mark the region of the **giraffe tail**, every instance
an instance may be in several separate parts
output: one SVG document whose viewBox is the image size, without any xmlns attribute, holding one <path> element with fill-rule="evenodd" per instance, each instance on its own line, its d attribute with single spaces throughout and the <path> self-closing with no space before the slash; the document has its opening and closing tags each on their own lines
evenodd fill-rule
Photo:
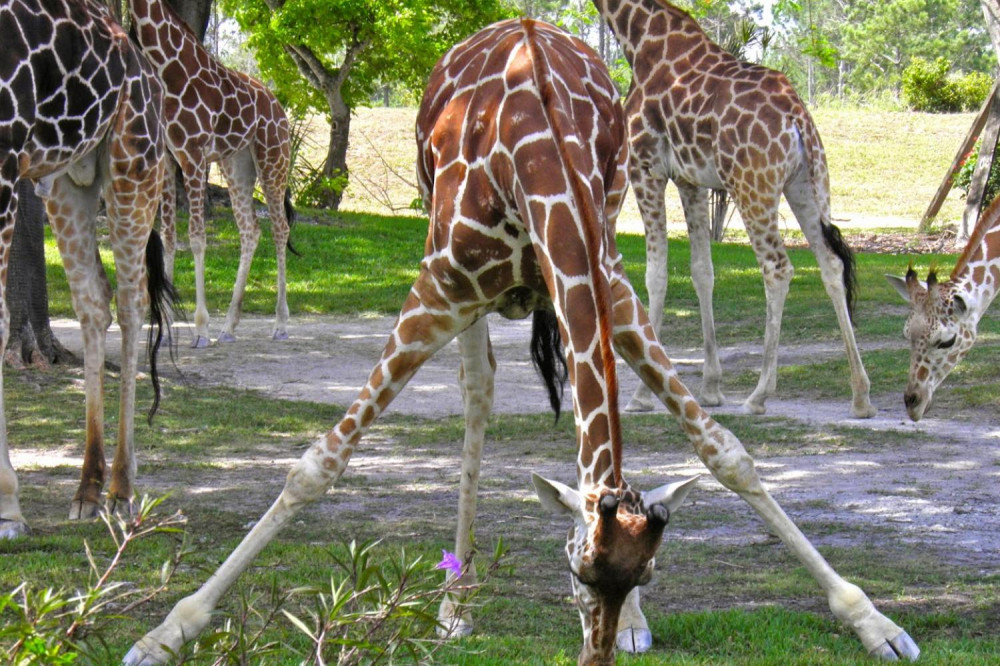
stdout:
<svg viewBox="0 0 1000 666">
<path fill-rule="evenodd" d="M 556 315 L 550 310 L 540 309 L 533 312 L 532 333 L 530 348 L 532 361 L 548 392 L 550 404 L 555 414 L 555 422 L 559 419 L 565 383 L 568 376 L 568 369 L 562 346 Z"/>
<path fill-rule="evenodd" d="M 173 284 L 168 280 L 165 269 L 163 244 L 158 233 L 154 228 L 151 232 L 147 243 L 145 255 L 147 278 L 147 288 L 150 306 L 150 325 L 147 343 L 148 360 L 154 393 L 153 403 L 147 415 L 147 422 L 151 424 L 160 402 L 161 390 L 157 362 L 158 353 L 165 335 L 173 357 L 173 340 L 169 330 L 174 310 L 179 307 L 180 298 Z"/>
<path fill-rule="evenodd" d="M 284 198 L 284 209 L 289 230 L 289 236 L 286 245 L 287 249 L 296 256 L 301 257 L 301 253 L 294 247 L 291 241 L 291 230 L 297 220 L 297 215 L 292 203 L 292 197 L 290 188 L 286 188 Z"/>
</svg>

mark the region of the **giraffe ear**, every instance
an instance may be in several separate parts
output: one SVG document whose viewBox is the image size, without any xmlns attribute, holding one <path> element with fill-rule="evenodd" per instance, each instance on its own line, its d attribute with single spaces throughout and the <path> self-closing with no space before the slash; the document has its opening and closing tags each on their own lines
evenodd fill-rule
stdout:
<svg viewBox="0 0 1000 666">
<path fill-rule="evenodd" d="M 575 517 L 579 515 L 581 511 L 580 495 L 577 491 L 559 482 L 546 479 L 532 472 L 532 481 L 539 499 L 543 506 L 553 514 L 567 514 Z"/>
<path fill-rule="evenodd" d="M 899 293 L 902 298 L 908 302 L 910 301 L 909 289 L 908 289 L 906 281 L 903 277 L 886 274 L 885 277 L 891 286 Z"/>
<path fill-rule="evenodd" d="M 701 475 L 699 474 L 684 480 L 666 485 L 647 492 L 642 493 L 643 503 L 648 507 L 657 504 L 665 506 L 672 515 L 682 503 Z"/>
</svg>

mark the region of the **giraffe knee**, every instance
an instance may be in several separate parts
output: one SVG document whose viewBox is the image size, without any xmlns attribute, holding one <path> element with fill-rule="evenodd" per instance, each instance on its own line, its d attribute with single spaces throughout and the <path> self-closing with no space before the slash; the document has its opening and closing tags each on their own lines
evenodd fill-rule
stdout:
<svg viewBox="0 0 1000 666">
<path fill-rule="evenodd" d="M 283 499 L 291 506 L 296 507 L 311 502 L 319 498 L 340 475 L 346 467 L 346 463 L 341 464 L 338 457 L 327 452 L 322 439 L 312 445 L 294 465 L 288 474 L 282 494 Z"/>
<path fill-rule="evenodd" d="M 727 432 L 724 437 L 728 440 L 722 451 L 705 459 L 705 463 L 715 478 L 727 488 L 738 493 L 755 492 L 762 489 L 759 477 L 756 472 L 754 461 L 735 436 Z"/>
</svg>

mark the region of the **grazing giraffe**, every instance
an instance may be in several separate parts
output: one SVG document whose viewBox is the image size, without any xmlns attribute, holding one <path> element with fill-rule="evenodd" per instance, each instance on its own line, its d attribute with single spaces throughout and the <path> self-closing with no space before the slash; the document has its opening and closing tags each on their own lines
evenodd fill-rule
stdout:
<svg viewBox="0 0 1000 666">
<path fill-rule="evenodd" d="M 164 314 L 162 297 L 171 290 L 163 272 L 162 245 L 152 228 L 162 180 L 164 147 L 160 122 L 161 92 L 152 69 L 102 5 L 94 0 L 9 0 L 0 5 L 0 29 L 4 42 L 0 66 L 0 345 L 0 351 L 8 341 L 9 315 L 4 298 L 7 264 L 17 205 L 15 184 L 20 178 L 35 180 L 61 253 L 83 339 L 86 404 L 86 436 L 81 481 L 71 505 L 70 519 L 90 518 L 99 511 L 105 476 L 103 386 L 106 331 L 112 320 L 109 304 L 112 292 L 98 254 L 96 216 L 102 194 L 106 205 L 109 235 L 116 265 L 117 309 L 122 338 L 120 402 L 117 444 L 108 491 L 109 509 L 131 509 L 136 466 L 133 441 L 135 386 L 143 310 L 151 305 L 150 364 L 156 396 L 153 411 L 160 396 L 155 361 Z M 13 538 L 29 531 L 19 508 L 17 479 L 10 461 L 0 390 L 0 538 Z"/>
<path fill-rule="evenodd" d="M 129 0 L 134 36 L 159 75 L 165 89 L 164 102 L 167 146 L 183 175 L 189 206 L 189 238 L 195 266 L 196 303 L 194 348 L 209 346 L 209 320 L 205 292 L 205 193 L 209 164 L 218 162 L 229 186 L 230 197 L 240 237 L 241 253 L 232 298 L 218 342 L 234 342 L 251 264 L 261 234 L 253 204 L 253 188 L 258 179 L 267 202 L 276 254 L 277 278 L 276 317 L 273 332 L 274 340 L 287 340 L 286 248 L 289 244 L 289 228 L 294 218 L 287 182 L 290 165 L 289 121 L 276 98 L 264 85 L 244 74 L 224 67 L 205 49 L 181 18 L 163 0 Z M 175 246 L 175 186 L 173 170 L 167 169 L 161 213 L 168 272 L 172 275 Z"/>
<path fill-rule="evenodd" d="M 681 198 L 691 246 L 691 275 L 699 301 L 705 351 L 701 397 L 704 404 L 717 405 L 724 401 L 712 303 L 714 282 L 706 188 L 726 189 L 739 210 L 763 275 L 767 303 L 762 368 L 757 386 L 743 405 L 748 412 L 761 415 L 776 387 L 777 353 L 783 308 L 793 270 L 780 234 L 778 207 L 783 192 L 820 266 L 822 279 L 835 310 L 850 366 L 853 416 L 866 419 L 877 413 L 869 398 L 870 385 L 853 334 L 851 316 L 855 279 L 852 253 L 831 221 L 828 171 L 823 146 L 812 118 L 784 75 L 768 68 L 742 62 L 711 41 L 689 14 L 662 0 L 593 0 L 596 7 L 617 38 L 633 71 L 633 83 L 625 104 L 631 145 L 630 177 L 645 228 L 650 319 L 660 332 L 667 284 L 667 240 L 664 195 L 668 180 L 674 180 Z M 648 389 L 641 385 L 627 408 L 641 412 L 653 408 Z"/>
<path fill-rule="evenodd" d="M 868 650 L 885 657 L 919 652 L 905 632 L 878 612 L 860 589 L 837 576 L 763 488 L 741 443 L 706 414 L 679 380 L 627 280 L 615 242 L 615 220 L 626 185 L 627 146 L 623 113 L 613 83 L 597 55 L 580 41 L 545 23 L 516 19 L 494 24 L 452 49 L 434 68 L 417 118 L 418 176 L 431 219 L 422 266 L 383 352 L 355 402 L 338 425 L 314 443 L 290 471 L 280 496 L 224 563 L 198 591 L 178 603 L 160 626 L 140 639 L 125 658 L 127 665 L 160 663 L 206 626 L 221 596 L 260 551 L 305 503 L 317 499 L 342 475 L 361 437 L 427 359 L 458 334 L 467 430 L 462 464 L 457 556 L 468 557 L 485 424 L 492 406 L 494 366 L 484 315 L 491 312 L 522 318 L 536 310 L 532 343 L 559 345 L 549 332 L 558 326 L 571 384 L 578 448 L 576 489 L 534 475 L 533 482 L 544 505 L 574 518 L 566 546 L 574 593 L 585 632 L 580 664 L 612 664 L 618 638 L 648 631 L 635 587 L 650 580 L 655 552 L 669 514 L 691 486 L 691 479 L 644 494 L 632 489 L 623 478 L 621 436 L 613 343 L 677 418 L 701 458 L 721 482 L 740 493 L 799 556 L 827 592 L 834 614 L 859 634 Z M 467 631 L 469 618 L 460 604 L 449 601 L 442 610 L 442 624 L 456 632 Z M 472 571 L 461 582 L 475 583 Z"/>
<path fill-rule="evenodd" d="M 929 405 L 937 388 L 971 348 L 976 340 L 978 324 L 1000 289 L 1000 199 L 996 199 L 980 218 L 948 280 L 938 283 L 936 272 L 932 267 L 925 284 L 921 284 L 914 269 L 910 267 L 905 277 L 885 276 L 911 307 L 904 328 L 904 335 L 910 344 L 911 354 L 908 380 L 904 395 L 904 404 L 910 419 L 919 422 Z"/>
</svg>

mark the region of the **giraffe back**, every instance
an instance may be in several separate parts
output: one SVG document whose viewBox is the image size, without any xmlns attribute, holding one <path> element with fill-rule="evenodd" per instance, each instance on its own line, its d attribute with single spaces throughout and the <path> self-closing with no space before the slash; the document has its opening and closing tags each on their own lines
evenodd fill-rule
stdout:
<svg viewBox="0 0 1000 666">
<path fill-rule="evenodd" d="M 112 21 L 107 9 L 93 0 L 15 0 L 0 6 L 0 29 L 4 42 L 0 64 L 0 114 L 0 149 L 17 155 L 19 177 L 39 178 L 63 168 L 93 150 L 105 136 L 121 101 L 130 91 L 122 89 L 128 77 L 134 77 L 142 65 L 119 27 Z M 147 88 L 130 92 L 136 96 L 153 95 Z"/>
</svg>

